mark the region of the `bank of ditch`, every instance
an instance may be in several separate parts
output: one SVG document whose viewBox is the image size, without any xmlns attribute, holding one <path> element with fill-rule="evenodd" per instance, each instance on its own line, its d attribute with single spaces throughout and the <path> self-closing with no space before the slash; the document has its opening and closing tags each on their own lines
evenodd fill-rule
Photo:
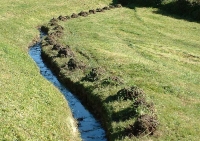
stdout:
<svg viewBox="0 0 200 141">
<path fill-rule="evenodd" d="M 30 48 L 29 53 L 30 55 L 36 63 L 40 70 L 40 73 L 49 81 L 56 87 L 60 90 L 60 91 L 65 97 L 70 107 L 73 114 L 73 116 L 77 121 L 76 125 L 77 124 L 79 129 L 80 135 L 81 133 L 82 140 L 89 141 L 104 141 L 108 140 L 106 138 L 105 132 L 102 128 L 99 122 L 96 120 L 95 119 L 92 114 L 90 114 L 86 108 L 82 105 L 75 95 L 74 95 L 68 91 L 65 86 L 60 83 L 56 77 L 52 72 L 44 63 L 41 56 L 41 47 L 39 42 L 38 42 Z M 77 130 L 74 126 L 74 128 L 72 128 L 72 131 L 77 132 Z M 43 34 L 40 35 L 44 36 Z"/>
<path fill-rule="evenodd" d="M 79 13 L 72 13 L 71 15 L 67 16 L 60 15 L 58 18 L 54 18 L 49 21 L 46 25 L 41 26 L 41 30 L 47 34 L 41 42 L 42 50 L 42 58 L 56 75 L 61 82 L 69 88 L 71 92 L 77 95 L 80 99 L 101 122 L 106 131 L 109 140 L 113 140 L 136 137 L 142 137 L 148 135 L 153 135 L 156 130 L 159 123 L 156 115 L 153 103 L 146 100 L 146 96 L 143 90 L 136 86 L 127 85 L 117 76 L 112 76 L 108 70 L 99 64 L 92 66 L 88 65 L 88 61 L 98 61 L 93 57 L 89 56 L 81 50 L 73 50 L 70 46 L 59 41 L 65 34 L 65 29 L 58 23 L 62 21 L 66 21 L 77 18 L 80 16 L 85 17 L 89 16 L 90 14 L 94 14 L 122 7 L 118 4 L 102 7 L 104 8 L 91 9 L 88 11 L 82 11 Z M 116 112 L 114 102 L 124 103 L 128 103 L 128 104 L 125 110 L 119 109 Z M 107 93 L 103 90 L 107 87 L 114 87 L 114 91 L 107 90 L 113 94 L 111 95 L 104 95 Z M 113 124 L 121 121 L 125 122 L 123 126 L 117 124 L 117 126 Z M 76 56 L 81 56 L 86 59 L 81 60 Z"/>
</svg>

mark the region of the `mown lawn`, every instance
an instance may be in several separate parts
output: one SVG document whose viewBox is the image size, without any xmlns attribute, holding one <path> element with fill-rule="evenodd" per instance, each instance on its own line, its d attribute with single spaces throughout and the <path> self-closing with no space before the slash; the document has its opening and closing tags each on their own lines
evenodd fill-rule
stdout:
<svg viewBox="0 0 200 141">
<path fill-rule="evenodd" d="M 105 75 L 102 77 L 117 76 L 124 83 L 118 86 L 100 86 L 98 81 L 93 88 L 93 93 L 106 103 L 104 105 L 108 110 L 114 111 L 115 116 L 123 117 L 131 104 L 129 100 L 127 101 L 119 100 L 109 101 L 122 88 L 136 85 L 144 90 L 149 101 L 153 101 L 160 124 L 155 135 L 151 137 L 145 137 L 141 140 L 151 139 L 156 140 L 200 140 L 199 132 L 200 102 L 199 91 L 200 81 L 200 42 L 199 38 L 200 30 L 200 26 L 198 23 L 175 19 L 157 14 L 155 14 L 156 9 L 135 7 L 135 9 L 130 9 L 126 8 L 116 9 L 95 15 L 91 15 L 85 18 L 80 18 L 61 23 L 65 29 L 66 36 L 61 41 L 71 46 L 72 50 L 76 53 L 76 58 L 81 60 L 91 68 L 96 67 L 102 67 Z M 39 71 L 34 62 L 28 55 L 28 48 L 33 38 L 38 37 L 39 33 L 37 29 L 39 25 L 46 24 L 51 18 L 74 13 L 107 5 L 113 1 L 109 0 L 93 1 L 86 0 L 82 1 L 78 0 L 58 1 L 53 0 L 49 1 L 45 0 L 41 2 L 33 0 L 8 0 L 6 1 L 0 1 L 0 102 L 0 140 L 80 140 L 78 133 L 73 131 L 76 127 L 67 103 L 64 98 L 57 89 L 40 75 Z M 113 138 L 121 131 L 134 121 L 134 118 L 127 116 L 124 120 L 110 121 Z M 90 71 L 89 69 L 84 72 L 80 71 L 70 72 L 71 76 L 74 81 L 78 81 Z M 90 82 L 84 82 L 86 86 L 94 85 Z M 79 53 L 84 54 L 89 57 L 85 57 Z M 67 60 L 63 60 L 62 65 Z M 146 112 L 142 110 L 138 112 Z"/>
<path fill-rule="evenodd" d="M 61 14 L 67 14 L 77 10 L 84 9 L 101 5 L 107 5 L 112 1 L 99 1 L 95 0 L 91 2 L 87 0 L 82 1 L 78 0 L 63 0 L 59 1 L 53 0 L 50 1 L 46 0 L 41 1 L 31 0 L 28 1 L 24 0 L 1 0 L 0 3 L 0 140 L 80 140 L 79 134 L 77 131 L 75 123 L 67 103 L 61 93 L 51 84 L 41 76 L 37 67 L 28 54 L 28 48 L 33 39 L 39 37 L 39 32 L 37 28 L 48 21 L 51 17 L 56 17 Z"/>
<path fill-rule="evenodd" d="M 75 55 L 75 59 L 80 62 L 81 60 L 88 68 L 81 70 L 70 71 L 67 69 L 62 69 L 61 72 L 66 74 L 73 82 L 81 83 L 91 91 L 93 97 L 98 99 L 103 102 L 103 106 L 110 115 L 106 115 L 110 124 L 111 138 L 116 140 L 121 133 L 127 127 L 135 121 L 134 113 L 132 116 L 129 108 L 134 104 L 130 100 L 116 99 L 117 92 L 122 89 L 132 86 L 137 86 L 145 91 L 147 101 L 153 101 L 155 108 L 155 113 L 158 115 L 159 125 L 157 132 L 152 136 L 142 138 L 142 140 L 199 140 L 200 125 L 199 121 L 200 113 L 200 98 L 199 94 L 200 78 L 200 42 L 199 38 L 200 30 L 200 26 L 198 23 L 175 19 L 169 17 L 156 14 L 157 9 L 149 8 L 140 8 L 136 7 L 132 9 L 125 8 L 115 9 L 86 17 L 80 17 L 76 19 L 72 19 L 65 22 L 59 22 L 64 28 L 65 36 L 59 41 L 70 46 Z M 101 74 L 99 80 L 93 82 L 81 81 L 93 68 L 100 68 Z M 57 58 L 56 56 L 55 60 L 61 67 L 68 62 L 70 58 Z M 110 85 L 114 82 L 107 82 L 108 78 L 113 76 L 122 82 L 116 86 Z M 58 55 L 56 51 L 51 52 L 51 46 L 47 46 L 43 50 L 54 56 Z M 140 115 L 147 112 L 143 109 L 137 109 Z M 119 137 L 119 140 L 130 140 L 127 138 Z M 131 140 L 137 140 L 134 136 Z M 77 13 L 81 11 L 74 11 Z"/>
</svg>

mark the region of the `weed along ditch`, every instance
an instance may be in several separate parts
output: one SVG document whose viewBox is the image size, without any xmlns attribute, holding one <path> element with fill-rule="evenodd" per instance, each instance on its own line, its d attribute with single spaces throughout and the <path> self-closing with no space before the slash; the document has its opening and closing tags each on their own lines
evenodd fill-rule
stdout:
<svg viewBox="0 0 200 141">
<path fill-rule="evenodd" d="M 61 84 L 57 78 L 50 69 L 46 66 L 41 57 L 41 48 L 40 43 L 38 43 L 36 44 L 30 48 L 29 53 L 30 55 L 34 60 L 39 68 L 40 68 L 40 72 L 45 78 L 56 86 L 66 98 L 73 114 L 74 118 L 77 119 L 78 123 L 78 127 L 81 134 L 82 139 L 85 141 L 107 141 L 104 129 L 101 126 L 98 120 L 96 120 L 93 116 L 81 103 L 77 98 L 77 97 L 72 94 L 63 84 Z"/>
<path fill-rule="evenodd" d="M 154 135 L 159 124 L 153 102 L 147 100 L 145 92 L 142 89 L 135 85 L 126 83 L 121 75 L 120 69 L 116 71 L 113 69 L 119 66 L 116 66 L 105 64 L 105 61 L 102 62 L 104 55 L 95 51 L 95 55 L 91 51 L 93 47 L 89 48 L 76 47 L 76 43 L 72 44 L 68 44 L 70 39 L 73 40 L 78 40 L 73 38 L 76 31 L 68 31 L 64 28 L 68 28 L 73 25 L 73 21 L 79 20 L 81 25 L 80 19 L 84 19 L 78 17 L 84 17 L 88 18 L 96 15 L 93 14 L 102 13 L 98 15 L 103 15 L 104 12 L 109 11 L 116 10 L 122 7 L 120 4 L 116 4 L 86 11 L 82 11 L 79 13 L 73 13 L 68 16 L 63 16 L 61 15 L 57 18 L 53 18 L 46 24 L 41 26 L 41 41 L 33 46 L 30 50 L 30 54 L 39 67 L 42 75 L 56 86 L 65 96 L 72 110 L 74 117 L 78 120 L 78 125 L 82 138 L 87 141 L 94 140 L 94 141 L 103 140 L 120 140 L 143 137 Z M 89 109 L 90 113 L 83 107 L 80 101 Z M 112 64 L 112 59 L 107 62 Z M 66 87 L 73 93 L 71 93 L 64 87 Z M 95 120 L 96 117 L 99 120 Z"/>
</svg>

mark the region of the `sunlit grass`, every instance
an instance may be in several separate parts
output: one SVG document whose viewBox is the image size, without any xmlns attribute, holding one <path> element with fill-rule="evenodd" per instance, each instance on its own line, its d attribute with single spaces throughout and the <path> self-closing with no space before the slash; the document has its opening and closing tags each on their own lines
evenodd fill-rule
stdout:
<svg viewBox="0 0 200 141">
<path fill-rule="evenodd" d="M 57 17 L 60 15 L 66 15 L 70 14 L 74 11 L 91 8 L 104 5 L 108 5 L 111 1 L 95 1 L 63 0 L 59 1 L 53 0 L 49 1 L 23 0 L 1 0 L 0 3 L 0 140 L 74 140 L 80 140 L 79 133 L 73 130 L 77 127 L 72 116 L 71 110 L 70 110 L 66 101 L 60 92 L 51 84 L 41 76 L 38 68 L 28 54 L 28 49 L 33 39 L 39 37 L 38 27 L 47 22 L 53 17 Z"/>
<path fill-rule="evenodd" d="M 136 85 L 142 88 L 147 95 L 147 99 L 154 102 L 156 110 L 160 123 L 157 135 L 149 138 L 153 140 L 199 140 L 199 120 L 200 114 L 199 110 L 200 106 L 199 94 L 200 72 L 200 50 L 199 46 L 200 42 L 199 38 L 200 28 L 200 24 L 171 18 L 153 13 L 158 9 L 142 8 L 131 9 L 123 8 L 113 10 L 83 18 L 74 19 L 62 24 L 65 28 L 66 35 L 62 41 L 70 45 L 74 51 L 81 51 L 89 56 L 92 59 L 88 60 L 76 52 L 76 57 L 85 62 L 91 67 L 96 67 L 100 66 L 106 70 L 105 76 L 115 75 L 123 79 L 124 84 L 118 87 L 107 87 L 98 89 L 94 89 L 94 94 L 99 97 L 103 102 L 109 96 L 115 95 L 119 89 L 127 86 Z M 0 56 L 0 110 L 0 139 L 13 140 L 79 140 L 77 133 L 73 134 L 72 115 L 63 97 L 57 89 L 56 89 L 40 75 L 38 69 L 28 54 L 28 48 L 33 38 L 38 37 L 39 33 L 37 27 L 48 22 L 53 17 L 57 17 L 60 15 L 68 15 L 82 11 L 105 6 L 112 2 L 111 0 L 97 1 L 78 1 L 71 0 L 65 1 L 40 1 L 31 0 L 27 1 L 19 0 L 8 0 L 4 1 L 0 1 Z M 118 112 L 129 107 L 131 103 L 118 100 L 104 105 L 108 110 L 112 110 Z M 132 123 L 136 119 L 125 120 L 127 121 L 113 122 L 111 123 L 114 134 L 124 129 L 127 125 Z M 79 81 L 89 70 L 83 72 L 72 72 L 71 77 L 75 81 Z M 92 85 L 89 81 L 86 86 Z"/>
<path fill-rule="evenodd" d="M 121 88 L 128 86 L 136 85 L 142 88 L 146 93 L 149 100 L 154 102 L 160 123 L 157 137 L 152 137 L 152 139 L 165 140 L 199 140 L 199 126 L 198 119 L 200 115 L 199 110 L 199 105 L 200 99 L 199 95 L 200 77 L 200 50 L 199 46 L 200 42 L 199 37 L 200 29 L 200 25 L 196 23 L 179 20 L 153 13 L 158 9 L 144 8 L 139 8 L 131 9 L 123 8 L 121 9 L 116 9 L 84 18 L 82 17 L 68 21 L 65 23 L 61 23 L 65 29 L 66 35 L 62 40 L 67 44 L 75 51 L 80 50 L 92 58 L 84 60 L 92 67 L 103 67 L 106 71 L 104 76 L 119 76 L 125 83 L 117 87 L 95 88 L 94 93 L 104 100 L 108 97 L 115 94 Z M 106 105 L 108 109 L 113 109 L 115 112 L 120 111 L 125 107 L 129 107 L 128 103 L 120 101 L 115 101 Z M 112 122 L 113 135 L 131 123 L 127 119 L 126 121 L 116 122 Z M 76 58 L 83 60 L 78 52 Z"/>
</svg>

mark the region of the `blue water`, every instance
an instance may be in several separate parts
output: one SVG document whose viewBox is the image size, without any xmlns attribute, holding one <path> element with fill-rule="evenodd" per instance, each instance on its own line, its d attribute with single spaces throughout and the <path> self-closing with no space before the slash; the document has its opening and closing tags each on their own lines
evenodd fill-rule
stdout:
<svg viewBox="0 0 200 141">
<path fill-rule="evenodd" d="M 74 118 L 78 120 L 78 125 L 79 131 L 81 134 L 82 140 L 85 141 L 107 141 L 105 132 L 103 128 L 101 126 L 98 120 L 96 120 L 93 116 L 80 102 L 66 87 L 59 82 L 57 78 L 52 72 L 44 63 L 41 57 L 41 47 L 39 43 L 37 43 L 37 44 L 30 48 L 29 53 L 40 69 L 40 73 L 49 81 L 55 85 L 65 97 L 68 102 L 69 105 L 73 114 Z"/>
</svg>

